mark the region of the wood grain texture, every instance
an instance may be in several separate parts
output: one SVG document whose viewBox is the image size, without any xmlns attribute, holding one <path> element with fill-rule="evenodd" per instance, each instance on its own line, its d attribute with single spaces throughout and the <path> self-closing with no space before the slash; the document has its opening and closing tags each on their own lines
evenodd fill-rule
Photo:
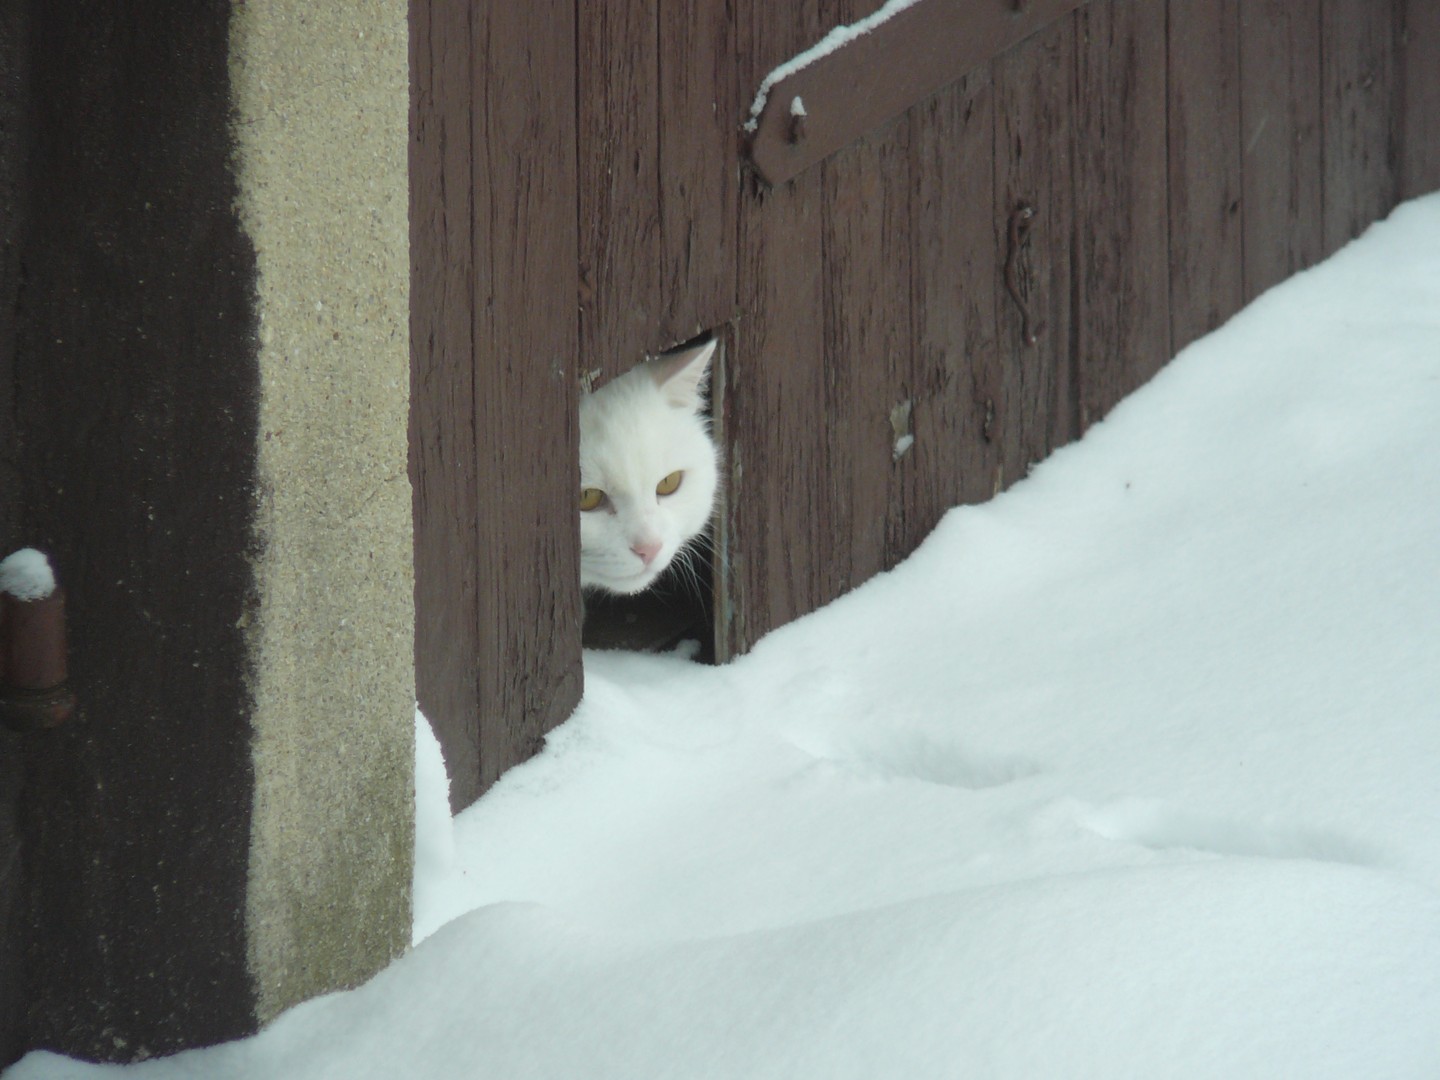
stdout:
<svg viewBox="0 0 1440 1080">
<path fill-rule="evenodd" d="M 1397 30 L 1394 5 L 1386 0 L 1322 0 L 1323 249 L 1327 255 L 1358 235 L 1369 223 L 1386 215 L 1397 201 L 1399 160 L 1395 138 L 1399 84 L 1396 68 Z"/>
<path fill-rule="evenodd" d="M 1001 378 L 989 422 L 990 438 L 1000 446 L 1000 469 L 995 486 L 996 490 L 1023 478 L 1030 466 L 1079 434 L 1079 391 L 1074 338 L 1074 234 L 1078 228 L 1093 229 L 1091 222 L 1077 223 L 1074 185 L 1076 41 L 1074 20 L 1062 20 L 997 60 L 994 66 L 995 106 L 995 141 L 991 247 L 996 261 L 995 320 Z M 1021 203 L 1034 207 L 1036 215 L 1015 255 L 1017 282 L 1029 313 L 1031 330 L 1037 330 L 1035 343 L 1026 342 L 1024 316 L 1002 279 L 1010 248 L 1009 223 Z"/>
<path fill-rule="evenodd" d="M 467 6 L 412 0 L 410 38 L 412 94 L 410 157 L 411 187 L 411 392 L 410 461 L 415 537 L 417 698 L 445 751 L 455 809 L 466 806 L 480 791 L 479 688 L 475 666 L 482 647 L 477 598 L 483 553 L 479 550 L 474 405 L 474 284 L 471 90 L 472 31 Z"/>
<path fill-rule="evenodd" d="M 776 83 L 770 90 L 751 143 L 751 156 L 757 170 L 771 184 L 780 184 L 887 123 L 967 73 L 980 68 L 1004 50 L 1068 14 L 1083 0 L 1033 0 L 1017 5 L 1011 0 L 921 0 Z M 870 3 L 840 4 L 840 23 L 850 24 L 869 15 L 878 5 Z M 795 138 L 790 108 L 798 96 L 806 110 L 804 138 Z M 759 91 L 759 79 L 750 84 L 751 94 Z"/>
<path fill-rule="evenodd" d="M 1362 0 L 1091 0 L 897 117 L 775 189 L 758 180 L 739 134 L 754 89 L 773 67 L 880 6 L 880 0 L 623 0 L 426 10 L 425 18 L 469 24 L 429 59 L 435 84 L 472 77 L 473 126 L 416 151 L 442 195 L 443 212 L 417 204 L 416 241 L 441 250 L 436 267 L 416 266 L 417 316 L 417 405 L 448 417 L 417 438 L 417 522 L 426 517 L 436 566 L 475 561 L 447 598 L 438 568 L 417 589 L 440 615 L 428 630 L 455 716 L 469 705 L 475 789 L 530 750 L 578 692 L 573 520 L 574 374 L 614 375 L 649 353 L 714 328 L 725 344 L 712 395 L 726 478 L 715 534 L 717 657 L 724 659 L 909 553 L 950 504 L 985 499 L 1102 416 L 1187 341 L 1222 321 L 1241 301 L 1321 256 L 1324 231 L 1347 232 L 1383 206 L 1385 172 L 1374 169 L 1382 97 L 1362 69 L 1390 87 L 1391 127 L 1409 141 L 1428 90 L 1383 44 L 1400 40 L 1396 11 L 1423 30 L 1428 0 L 1383 0 L 1350 42 L 1321 51 L 1322 30 L 1358 18 Z M 1009 216 L 1022 201 L 1038 212 L 1016 249 L 1015 284 L 1041 332 L 1031 345 L 1005 281 Z M 463 123 L 469 103 L 428 102 L 431 124 Z M 951 5 L 979 28 L 1009 3 Z M 1409 144 L 1399 160 L 1419 176 L 1430 166 Z M 474 353 L 469 375 L 434 358 Z M 476 448 L 468 465 L 453 455 L 469 439 Z M 431 23 L 416 19 L 414 34 L 434 39 Z M 898 436 L 915 440 L 896 461 Z"/>
<path fill-rule="evenodd" d="M 577 153 L 582 371 L 612 377 L 625 371 L 663 344 L 657 338 L 661 276 L 661 139 L 657 0 L 573 0 L 578 39 L 575 93 L 579 136 Z M 567 92 L 562 68 L 547 69 L 551 95 L 558 100 Z M 567 6 L 556 5 L 553 17 L 560 21 L 571 17 Z M 671 237 L 679 222 L 672 216 Z M 557 198 L 555 212 L 564 213 Z"/>
<path fill-rule="evenodd" d="M 1400 199 L 1408 199 L 1440 189 L 1440 3 L 1435 0 L 1403 0 L 1400 60 L 1402 82 L 1401 123 Z"/>
<path fill-rule="evenodd" d="M 733 121 L 740 107 L 735 50 L 736 28 L 729 5 L 711 0 L 660 0 L 658 61 L 659 127 L 658 193 L 659 205 L 659 259 L 658 327 L 649 347 L 660 348 L 679 343 L 728 322 L 735 315 L 736 243 L 740 146 Z"/>
<path fill-rule="evenodd" d="M 827 523 L 833 557 L 822 561 L 830 576 L 814 603 L 825 603 L 886 568 L 892 474 L 895 470 L 890 412 L 909 398 L 910 349 L 909 150 L 909 123 L 904 117 L 827 160 L 822 167 L 823 205 L 822 216 L 825 394 L 822 400 L 830 505 Z"/>
<path fill-rule="evenodd" d="M 479 621 L 480 781 L 482 789 L 541 747 L 545 733 L 571 713 L 581 694 L 579 544 L 575 494 L 578 486 L 577 357 L 580 351 L 574 291 L 578 258 L 576 116 L 572 87 L 553 73 L 577 70 L 574 10 L 566 0 L 537 0 L 528 4 L 487 6 L 476 22 L 474 78 L 474 153 L 476 296 L 474 304 L 477 530 L 482 559 L 476 608 Z"/>
<path fill-rule="evenodd" d="M 1247 302 L 1288 276 L 1317 262 L 1323 249 L 1321 103 L 1320 0 L 1241 0 L 1240 57 L 1241 75 L 1242 224 L 1244 257 L 1244 297 Z"/>
<path fill-rule="evenodd" d="M 1083 430 L 1099 420 L 1125 395 L 1146 381 L 1169 358 L 1167 165 L 1166 120 L 1165 6 L 1142 0 L 1093 0 L 1076 13 L 1077 55 L 1075 147 L 1077 208 L 1076 336 L 1080 386 L 1080 421 Z"/>
<path fill-rule="evenodd" d="M 747 172 L 739 193 L 737 259 L 737 319 L 727 355 L 722 392 L 726 503 L 720 528 L 723 594 L 717 597 L 717 653 L 722 659 L 745 652 L 767 631 L 813 609 L 818 567 L 805 553 L 822 550 L 828 541 L 823 525 L 828 509 L 822 430 L 816 428 L 816 403 L 824 399 L 821 209 L 821 178 L 817 172 L 781 189 L 767 189 Z M 746 85 L 821 34 L 821 5 L 811 0 L 785 12 L 762 0 L 738 0 L 736 7 L 739 84 Z"/>
<path fill-rule="evenodd" d="M 1174 353 L 1219 325 L 1239 309 L 1244 302 L 1242 204 L 1239 0 L 1170 0 L 1168 23 L 1168 204 L 1169 218 L 1171 349 Z"/>
<path fill-rule="evenodd" d="M 914 446 L 899 462 L 903 508 L 891 511 L 902 532 L 891 540 L 891 552 L 914 549 L 951 505 L 986 501 L 1000 483 L 1001 446 L 993 423 L 1004 382 L 995 324 L 1000 271 L 994 212 L 996 95 L 989 69 L 969 75 L 918 108 L 912 117 L 910 225 L 912 371 L 908 385 Z"/>
<path fill-rule="evenodd" d="M 805 553 L 826 550 L 834 538 L 824 526 L 830 512 L 822 417 L 816 415 L 825 397 L 822 282 L 817 271 L 821 258 L 820 177 L 818 173 L 782 190 L 753 194 L 741 211 L 740 317 L 724 383 L 724 426 L 728 497 L 728 616 L 723 627 L 724 655 L 743 653 L 767 631 L 813 609 L 823 562 Z"/>
</svg>

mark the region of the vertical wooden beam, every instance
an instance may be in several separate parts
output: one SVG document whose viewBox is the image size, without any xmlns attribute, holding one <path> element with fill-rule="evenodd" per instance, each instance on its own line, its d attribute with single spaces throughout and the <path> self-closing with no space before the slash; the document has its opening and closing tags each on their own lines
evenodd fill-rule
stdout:
<svg viewBox="0 0 1440 1080">
<path fill-rule="evenodd" d="M 828 507 L 821 429 L 824 394 L 820 172 L 814 172 L 771 190 L 747 173 L 742 180 L 737 227 L 737 323 L 723 385 L 726 497 L 719 533 L 720 588 L 717 598 L 717 652 L 721 659 L 747 651 L 765 632 L 814 608 L 818 552 L 829 550 L 833 538 L 826 526 Z M 817 40 L 821 33 L 819 4 L 812 0 L 784 12 L 765 0 L 736 0 L 739 86 L 754 87 L 771 69 Z"/>
<path fill-rule="evenodd" d="M 829 577 L 815 603 L 825 603 L 884 569 L 887 564 L 887 523 L 894 458 L 890 411 L 909 397 L 910 341 L 910 253 L 907 235 L 909 187 L 908 117 L 902 117 L 822 163 L 822 219 L 825 392 L 823 402 L 830 509 L 827 522 L 832 557 L 821 560 Z"/>
<path fill-rule="evenodd" d="M 480 792 L 480 699 L 476 663 L 482 647 L 477 595 L 483 553 L 478 548 L 473 307 L 475 302 L 473 153 L 470 94 L 474 43 L 469 5 L 412 0 L 410 8 L 411 101 L 411 394 L 410 467 L 414 506 L 416 599 L 416 673 L 418 701 L 445 750 L 455 809 L 470 803 Z"/>
<path fill-rule="evenodd" d="M 1076 40 L 1074 19 L 1066 17 L 994 61 L 995 119 L 993 234 L 989 244 L 997 259 L 993 301 L 1002 383 L 985 385 L 987 400 L 994 403 L 987 420 L 990 438 L 1002 448 L 996 489 L 1022 479 L 1030 465 L 1079 435 L 1078 387 L 1075 370 L 1073 248 L 1076 228 L 1102 228 L 1101 223 L 1077 223 L 1074 173 Z M 1021 292 L 1029 322 L 1006 284 L 1005 263 L 1010 254 L 1009 222 L 1023 203 L 1036 212 L 1016 249 L 1010 278 Z M 1035 340 L 1027 341 L 1027 325 Z"/>
<path fill-rule="evenodd" d="M 1139 0 L 1094 0 L 1077 12 L 1076 175 L 1077 205 L 1077 334 L 1082 428 L 1097 422 L 1125 395 L 1149 379 L 1170 356 L 1166 118 L 1165 5 Z"/>
<path fill-rule="evenodd" d="M 1399 165 L 1394 126 L 1399 85 L 1396 67 L 1397 36 L 1394 6 L 1387 0 L 1322 0 L 1322 105 L 1323 131 L 1324 251 L 1333 252 L 1391 210 L 1397 201 Z"/>
<path fill-rule="evenodd" d="M 1440 4 L 1432 0 L 1403 0 L 1403 21 L 1400 58 L 1403 92 L 1402 113 L 1400 198 L 1408 199 L 1440 189 Z"/>
<path fill-rule="evenodd" d="M 727 357 L 723 395 L 727 501 L 721 547 L 723 558 L 717 652 L 728 657 L 747 651 L 764 633 L 813 609 L 820 552 L 836 541 L 825 525 L 830 511 L 823 442 L 825 396 L 821 259 L 820 172 L 779 188 L 763 191 L 754 186 L 742 199 L 740 221 L 739 316 L 732 350 Z"/>
<path fill-rule="evenodd" d="M 828 425 L 835 531 L 850 538 L 848 557 L 831 566 L 835 576 L 821 604 L 895 563 L 903 539 L 904 499 L 903 474 L 893 452 L 892 410 L 909 400 L 913 343 L 910 333 L 911 279 L 908 194 L 912 184 L 909 116 L 900 116 L 856 142 L 849 153 L 841 151 L 826 163 L 824 261 L 828 414 L 842 422 Z M 885 0 L 834 0 L 828 5 L 837 23 L 852 24 L 877 12 Z"/>
<path fill-rule="evenodd" d="M 908 118 L 902 116 L 830 157 L 822 165 L 822 226 L 825 384 L 824 425 L 830 505 L 827 523 L 833 557 L 823 561 L 828 578 L 813 601 L 818 607 L 886 568 L 893 455 L 890 410 L 904 398 L 910 363 L 909 316 L 910 288 L 909 246 L 907 237 L 909 181 Z M 876 0 L 830 0 L 826 15 L 839 25 L 866 18 L 882 5 Z"/>
<path fill-rule="evenodd" d="M 612 376 L 627 370 L 661 345 L 657 328 L 661 274 L 661 179 L 657 0 L 574 0 L 577 35 L 578 185 L 580 273 L 580 341 L 582 372 Z M 562 84 L 570 73 L 557 68 L 546 77 Z M 554 18 L 568 18 L 559 8 Z"/>
<path fill-rule="evenodd" d="M 736 230 L 739 172 L 736 118 L 743 114 L 735 58 L 736 27 L 729 4 L 712 0 L 659 0 L 659 152 L 657 185 L 659 205 L 659 285 L 656 335 L 651 348 L 680 342 L 729 321 L 735 313 Z"/>
<path fill-rule="evenodd" d="M 581 693 L 578 521 L 575 506 L 578 460 L 575 277 L 578 254 L 575 98 L 570 74 L 576 70 L 575 20 L 572 0 L 535 0 L 527 4 L 478 6 L 474 9 L 473 154 L 475 289 L 473 301 L 478 552 L 482 553 L 477 588 L 480 789 L 540 748 L 544 734 L 571 712 Z M 455 801 L 462 804 L 479 792 L 466 792 Z"/>
<path fill-rule="evenodd" d="M 1317 262 L 1323 249 L 1320 53 L 1320 0 L 1241 0 L 1240 30 L 1243 271 L 1244 298 L 1247 302 L 1288 276 Z"/>
<path fill-rule="evenodd" d="M 912 188 L 910 214 L 913 363 L 910 391 L 914 445 L 898 464 L 905 486 L 903 536 L 891 544 L 906 552 L 918 544 L 951 505 L 982 502 L 996 492 L 1002 462 L 995 413 L 1004 383 L 995 324 L 1000 265 L 996 247 L 994 134 L 996 118 L 994 85 L 988 67 L 965 78 L 916 109 L 911 132 Z"/>
<path fill-rule="evenodd" d="M 1171 348 L 1175 352 L 1228 319 L 1243 304 L 1243 253 L 1242 249 L 1239 0 L 1170 0 L 1168 26 L 1168 126 Z"/>
</svg>

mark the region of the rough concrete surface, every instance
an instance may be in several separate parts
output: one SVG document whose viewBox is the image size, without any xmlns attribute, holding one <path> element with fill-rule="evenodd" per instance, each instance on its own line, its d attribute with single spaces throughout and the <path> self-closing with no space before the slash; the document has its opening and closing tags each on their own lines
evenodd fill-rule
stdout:
<svg viewBox="0 0 1440 1080">
<path fill-rule="evenodd" d="M 407 124 L 408 120 L 407 5 L 399 0 L 314 4 L 304 0 L 247 0 L 232 7 L 231 54 L 241 218 L 258 254 L 261 386 L 256 568 L 259 602 L 247 625 L 254 661 L 254 757 L 256 788 L 248 903 L 249 953 L 262 1023 L 301 999 L 365 980 L 408 942 L 413 823 L 413 631 L 411 498 L 407 476 L 408 333 Z"/>
</svg>

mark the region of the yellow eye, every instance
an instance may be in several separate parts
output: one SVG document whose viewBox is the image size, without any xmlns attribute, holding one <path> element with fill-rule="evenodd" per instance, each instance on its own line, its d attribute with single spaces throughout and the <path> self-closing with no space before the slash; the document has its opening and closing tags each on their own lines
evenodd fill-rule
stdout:
<svg viewBox="0 0 1440 1080">
<path fill-rule="evenodd" d="M 668 475 L 657 485 L 656 490 L 657 495 L 662 496 L 667 496 L 673 494 L 680 487 L 683 477 L 683 471 L 675 471 Z"/>
<path fill-rule="evenodd" d="M 601 489 L 593 488 L 586 488 L 581 490 L 580 499 L 580 511 L 587 512 L 598 509 L 605 500 L 605 494 Z"/>
</svg>

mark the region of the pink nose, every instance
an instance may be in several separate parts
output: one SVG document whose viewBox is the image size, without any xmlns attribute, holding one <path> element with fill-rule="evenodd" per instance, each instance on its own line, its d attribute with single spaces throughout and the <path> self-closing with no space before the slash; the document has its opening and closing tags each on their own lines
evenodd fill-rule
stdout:
<svg viewBox="0 0 1440 1080">
<path fill-rule="evenodd" d="M 636 542 L 631 545 L 631 550 L 641 558 L 645 567 L 649 567 L 662 548 L 662 542 L 658 540 L 645 540 Z"/>
</svg>

